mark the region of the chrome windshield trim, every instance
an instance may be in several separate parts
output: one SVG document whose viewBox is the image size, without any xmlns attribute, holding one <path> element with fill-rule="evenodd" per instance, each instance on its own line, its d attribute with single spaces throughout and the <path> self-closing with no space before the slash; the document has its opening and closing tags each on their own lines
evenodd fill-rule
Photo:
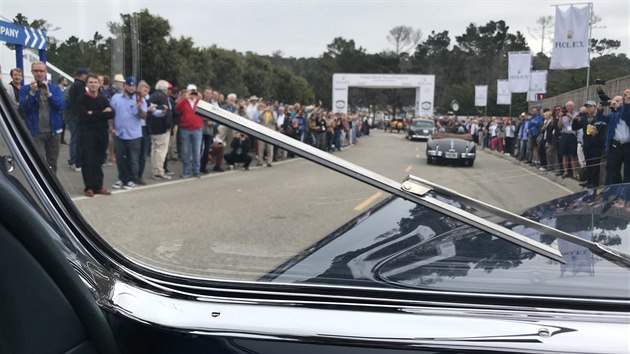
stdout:
<svg viewBox="0 0 630 354">
<path fill-rule="evenodd" d="M 414 193 L 408 193 L 403 184 L 308 145 L 242 117 L 217 107 L 201 100 L 197 105 L 196 113 L 230 127 L 294 153 L 316 163 L 377 188 L 404 199 L 430 208 L 455 219 L 465 224 L 476 227 L 491 234 L 555 261 L 565 264 L 564 258 L 559 251 L 543 243 L 530 239 L 504 227 L 448 204 L 430 196 L 421 196 Z"/>
<path fill-rule="evenodd" d="M 420 185 L 425 194 L 432 192 L 440 194 L 460 203 L 468 205 L 493 214 L 502 218 L 507 221 L 522 225 L 552 236 L 559 238 L 588 249 L 594 254 L 611 262 L 619 266 L 630 270 L 630 255 L 621 251 L 606 246 L 599 243 L 587 240 L 557 229 L 526 218 L 486 203 L 466 196 L 453 190 L 439 185 L 424 179 L 408 174 L 403 183 L 409 181 Z"/>
</svg>

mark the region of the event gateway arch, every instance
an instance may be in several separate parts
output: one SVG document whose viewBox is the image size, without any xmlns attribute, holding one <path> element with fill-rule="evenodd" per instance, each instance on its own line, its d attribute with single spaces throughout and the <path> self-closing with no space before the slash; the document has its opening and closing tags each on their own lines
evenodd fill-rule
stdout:
<svg viewBox="0 0 630 354">
<path fill-rule="evenodd" d="M 415 107 L 415 115 L 416 117 L 433 115 L 435 83 L 435 75 L 429 75 L 384 74 L 353 74 L 335 73 L 333 77 L 332 93 L 333 107 L 334 112 L 347 113 L 348 99 L 348 91 L 350 87 L 365 88 L 387 89 L 416 88 Z"/>
</svg>

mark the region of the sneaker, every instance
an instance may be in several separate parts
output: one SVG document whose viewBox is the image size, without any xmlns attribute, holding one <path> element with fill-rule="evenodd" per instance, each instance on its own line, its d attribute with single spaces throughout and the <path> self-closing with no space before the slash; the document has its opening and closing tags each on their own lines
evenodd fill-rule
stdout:
<svg viewBox="0 0 630 354">
<path fill-rule="evenodd" d="M 120 181 L 115 182 L 112 186 L 113 189 L 121 189 L 123 186 L 123 182 L 119 180 Z"/>
<path fill-rule="evenodd" d="M 272 164 L 271 163 L 267 163 L 266 166 L 268 167 L 272 167 Z"/>
<path fill-rule="evenodd" d="M 194 174 L 193 177 L 200 179 L 201 178 L 201 174 Z"/>
<path fill-rule="evenodd" d="M 123 189 L 129 190 L 133 189 L 137 187 L 136 183 L 132 182 L 134 181 L 130 181 L 122 187 L 125 188 Z"/>
<path fill-rule="evenodd" d="M 228 166 L 229 170 L 234 170 L 234 165 L 230 165 Z"/>
<path fill-rule="evenodd" d="M 95 194 L 106 195 L 111 195 L 111 192 L 104 188 L 101 189 L 95 192 Z"/>
<path fill-rule="evenodd" d="M 92 189 L 88 189 L 84 192 L 85 196 L 90 197 L 94 197 L 94 191 Z"/>
<path fill-rule="evenodd" d="M 179 176 L 183 179 L 190 178 L 190 175 L 186 174 L 183 174 Z"/>
<path fill-rule="evenodd" d="M 137 184 L 140 185 L 146 185 L 146 183 L 143 178 L 139 178 Z"/>
<path fill-rule="evenodd" d="M 220 167 L 217 166 L 213 168 L 213 171 L 218 172 L 225 172 L 223 171 L 225 170 Z"/>
<path fill-rule="evenodd" d="M 173 178 L 169 176 L 164 174 L 165 175 L 154 175 L 151 177 L 155 180 L 170 180 Z"/>
<path fill-rule="evenodd" d="M 169 170 L 166 170 L 165 168 L 165 175 L 171 176 L 174 175 L 174 172 Z"/>
<path fill-rule="evenodd" d="M 547 168 L 544 167 L 540 167 L 539 170 L 545 172 L 543 171 L 547 171 Z"/>
<path fill-rule="evenodd" d="M 249 166 L 245 166 L 242 168 L 246 171 L 248 171 L 249 170 Z"/>
</svg>

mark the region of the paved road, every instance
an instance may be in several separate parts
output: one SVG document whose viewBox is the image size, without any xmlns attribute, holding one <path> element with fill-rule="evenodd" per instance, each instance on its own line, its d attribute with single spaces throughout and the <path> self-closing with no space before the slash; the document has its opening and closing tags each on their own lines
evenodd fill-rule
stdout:
<svg viewBox="0 0 630 354">
<path fill-rule="evenodd" d="M 301 159 L 292 159 L 278 162 L 273 168 L 262 167 L 211 174 L 198 179 L 176 179 L 170 182 L 158 182 L 130 191 L 119 191 L 108 197 L 85 198 L 81 196 L 82 186 L 79 172 L 61 169 L 58 176 L 86 218 L 101 235 L 121 251 L 140 262 L 173 272 L 215 277 L 253 280 L 308 247 L 386 195 L 373 188 Z M 373 131 L 371 136 L 359 138 L 359 144 L 336 154 L 343 158 L 400 182 L 409 173 L 428 179 L 489 203 L 517 212 L 550 199 L 570 194 L 575 185 L 563 186 L 532 169 L 513 163 L 512 159 L 493 153 L 479 152 L 474 168 L 426 165 L 425 142 L 408 142 L 401 134 Z M 106 167 L 106 181 L 108 186 L 115 181 L 116 167 Z"/>
</svg>

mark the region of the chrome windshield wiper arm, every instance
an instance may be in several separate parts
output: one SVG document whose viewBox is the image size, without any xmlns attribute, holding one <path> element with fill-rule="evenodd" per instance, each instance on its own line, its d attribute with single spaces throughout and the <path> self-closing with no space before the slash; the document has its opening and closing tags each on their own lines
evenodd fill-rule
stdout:
<svg viewBox="0 0 630 354">
<path fill-rule="evenodd" d="M 590 241 L 557 229 L 526 218 L 497 207 L 469 197 L 450 189 L 412 175 L 408 175 L 402 184 L 412 182 L 417 185 L 421 185 L 425 194 L 434 193 L 447 197 L 457 202 L 485 211 L 502 218 L 507 221 L 525 226 L 540 232 L 575 244 L 583 247 L 589 250 L 594 254 L 626 269 L 630 269 L 630 255 L 621 251 L 614 249 L 596 242 Z"/>
<path fill-rule="evenodd" d="M 206 102 L 200 101 L 195 112 L 200 115 L 247 134 L 253 137 L 275 145 L 302 157 L 394 195 L 437 211 L 463 223 L 480 229 L 550 259 L 564 264 L 565 260 L 559 251 L 545 244 L 526 237 L 504 227 L 430 196 L 425 195 L 430 189 L 424 192 L 420 190 L 411 191 L 405 188 L 405 185 L 395 181 L 294 139 L 242 117 L 212 105 Z"/>
</svg>

